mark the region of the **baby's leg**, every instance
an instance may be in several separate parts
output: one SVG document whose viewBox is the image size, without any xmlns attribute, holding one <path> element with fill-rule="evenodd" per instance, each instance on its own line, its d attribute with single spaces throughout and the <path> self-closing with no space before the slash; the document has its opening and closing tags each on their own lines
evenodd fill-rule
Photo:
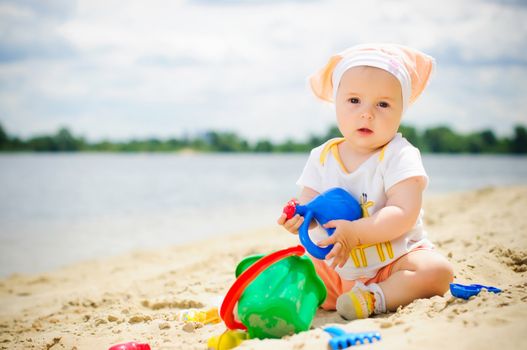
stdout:
<svg viewBox="0 0 527 350">
<path fill-rule="evenodd" d="M 339 296 L 343 293 L 350 290 L 354 286 L 355 282 L 341 279 L 337 272 L 326 264 L 325 261 L 310 257 L 314 264 L 317 274 L 323 281 L 327 291 L 327 297 L 321 307 L 326 310 L 336 310 L 336 301 Z"/>
<path fill-rule="evenodd" d="M 446 258 L 434 251 L 430 250 L 421 249 L 409 253 L 399 259 L 393 264 L 390 276 L 385 281 L 378 283 L 384 294 L 387 310 L 394 311 L 400 306 L 404 306 L 419 298 L 428 298 L 437 295 L 442 295 L 449 289 L 449 284 L 453 279 L 453 268 Z"/>
</svg>

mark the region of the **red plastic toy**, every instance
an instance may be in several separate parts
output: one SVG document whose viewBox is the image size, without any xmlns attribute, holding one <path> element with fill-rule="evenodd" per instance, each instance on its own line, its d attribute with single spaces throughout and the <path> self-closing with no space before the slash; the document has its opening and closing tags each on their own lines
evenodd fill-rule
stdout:
<svg viewBox="0 0 527 350">
<path fill-rule="evenodd" d="M 111 346 L 108 350 L 151 350 L 149 344 L 145 343 L 128 342 L 128 343 L 119 344 Z"/>
<path fill-rule="evenodd" d="M 283 209 L 283 213 L 285 213 L 288 220 L 292 218 L 295 214 L 296 212 L 296 208 L 299 204 L 298 200 L 294 199 L 289 200 L 286 205 Z"/>
</svg>

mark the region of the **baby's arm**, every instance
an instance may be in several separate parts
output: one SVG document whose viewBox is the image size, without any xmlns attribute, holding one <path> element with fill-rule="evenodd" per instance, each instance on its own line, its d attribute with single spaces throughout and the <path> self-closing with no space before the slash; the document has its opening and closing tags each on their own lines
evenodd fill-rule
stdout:
<svg viewBox="0 0 527 350">
<path fill-rule="evenodd" d="M 415 224 L 419 215 L 422 205 L 422 194 L 427 182 L 424 177 L 413 177 L 402 181 L 390 188 L 387 192 L 387 200 L 386 205 L 369 218 L 365 218 L 356 222 L 356 230 L 359 234 L 359 238 L 360 244 L 372 244 L 380 242 L 389 241 L 399 237 L 410 230 Z"/>
<path fill-rule="evenodd" d="M 283 214 L 278 218 L 277 223 L 282 226 L 288 231 L 297 235 L 299 227 L 303 224 L 303 217 L 297 214 L 288 221 L 285 213 L 281 213 Z M 299 197 L 298 200 L 300 204 L 304 204 L 308 202 L 319 194 L 318 192 L 308 187 L 303 187 L 303 188 Z M 310 224 L 310 228 L 312 228 L 317 224 L 314 220 Z"/>
<path fill-rule="evenodd" d="M 336 228 L 334 234 L 326 239 L 318 243 L 320 246 L 335 245 L 331 252 L 327 255 L 326 259 L 334 258 L 332 267 L 343 266 L 349 257 L 349 254 L 352 248 L 359 245 L 372 244 L 392 240 L 402 235 L 410 230 L 415 224 L 421 209 L 422 201 L 422 193 L 426 185 L 426 181 L 424 177 L 411 177 L 400 182 L 390 188 L 386 193 L 387 197 L 386 205 L 370 217 L 363 218 L 355 221 L 335 220 L 329 222 L 323 227 L 330 228 Z"/>
</svg>

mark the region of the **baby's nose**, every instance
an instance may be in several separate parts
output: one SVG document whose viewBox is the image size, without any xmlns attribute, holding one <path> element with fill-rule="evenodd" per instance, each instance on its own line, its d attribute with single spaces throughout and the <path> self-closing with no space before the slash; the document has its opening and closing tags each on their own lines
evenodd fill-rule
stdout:
<svg viewBox="0 0 527 350">
<path fill-rule="evenodd" d="M 371 119 L 373 118 L 373 114 L 369 111 L 365 111 L 361 114 L 361 118 L 367 119 Z"/>
</svg>

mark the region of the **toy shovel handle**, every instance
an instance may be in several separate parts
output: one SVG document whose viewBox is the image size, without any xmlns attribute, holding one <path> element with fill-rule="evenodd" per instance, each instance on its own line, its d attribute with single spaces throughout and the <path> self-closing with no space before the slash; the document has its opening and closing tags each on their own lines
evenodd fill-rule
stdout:
<svg viewBox="0 0 527 350">
<path fill-rule="evenodd" d="M 297 246 L 277 251 L 261 258 L 239 275 L 237 279 L 228 291 L 220 308 L 220 316 L 223 320 L 228 328 L 232 330 L 236 329 L 247 330 L 247 327 L 243 324 L 235 320 L 233 312 L 235 306 L 246 287 L 263 271 L 276 262 L 287 257 L 294 255 L 302 256 L 305 252 L 304 246 Z"/>
<path fill-rule="evenodd" d="M 313 211 L 308 210 L 305 216 L 304 215 L 304 220 L 302 224 L 299 229 L 299 236 L 301 244 L 305 247 L 309 254 L 318 259 L 323 260 L 325 259 L 326 255 L 330 252 L 334 245 L 330 245 L 324 248 L 322 248 L 315 244 L 310 238 L 308 233 L 309 225 L 313 218 Z"/>
</svg>

